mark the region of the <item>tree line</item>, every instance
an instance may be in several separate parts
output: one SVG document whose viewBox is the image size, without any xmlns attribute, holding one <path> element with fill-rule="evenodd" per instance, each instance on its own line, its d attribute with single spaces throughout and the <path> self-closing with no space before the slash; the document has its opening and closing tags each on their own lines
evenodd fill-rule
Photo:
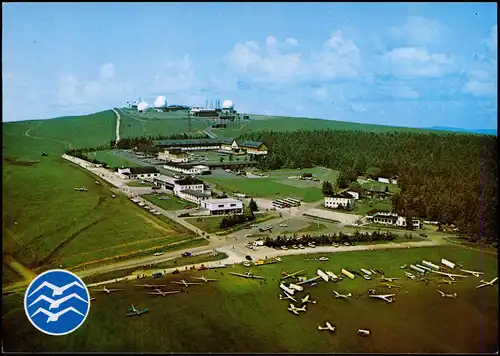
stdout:
<svg viewBox="0 0 500 356">
<path fill-rule="evenodd" d="M 382 241 L 391 241 L 395 239 L 396 235 L 388 231 L 384 233 L 380 231 L 376 231 L 363 233 L 356 231 L 353 235 L 341 233 L 343 232 L 331 234 L 309 235 L 309 234 L 300 236 L 302 237 L 292 236 L 290 237 L 278 235 L 274 240 L 268 236 L 264 240 L 264 245 L 273 248 L 278 248 L 282 246 L 288 246 L 313 243 L 317 245 L 330 245 L 334 243 L 345 243 L 347 242 L 352 243 Z M 410 238 L 407 234 L 405 237 Z"/>
<path fill-rule="evenodd" d="M 246 140 L 259 140 L 265 142 L 269 149 L 268 155 L 257 157 L 260 169 L 267 170 L 283 168 L 310 168 L 316 165 L 341 171 L 339 181 L 334 184 L 345 186 L 359 175 L 370 175 L 374 177 L 383 172 L 389 175 L 399 175 L 398 184 L 402 190 L 393 197 L 393 211 L 408 217 L 419 217 L 438 221 L 444 224 L 455 224 L 459 229 L 460 233 L 466 235 L 471 241 L 484 240 L 498 242 L 498 210 L 497 136 L 448 133 L 414 133 L 400 132 L 378 133 L 371 132 L 322 130 L 281 132 L 262 131 L 244 134 L 239 138 Z M 325 191 L 330 194 L 330 187 L 325 187 Z"/>
</svg>

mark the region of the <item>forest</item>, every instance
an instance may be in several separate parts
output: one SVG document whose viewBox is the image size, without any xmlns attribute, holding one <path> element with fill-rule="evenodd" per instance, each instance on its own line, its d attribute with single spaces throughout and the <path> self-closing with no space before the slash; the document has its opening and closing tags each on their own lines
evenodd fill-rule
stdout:
<svg viewBox="0 0 500 356">
<path fill-rule="evenodd" d="M 262 140 L 269 148 L 269 153 L 264 157 L 258 157 L 259 168 L 265 170 L 284 168 L 309 168 L 315 166 L 322 166 L 341 171 L 339 181 L 344 185 L 359 175 L 376 175 L 381 172 L 390 175 L 397 175 L 401 192 L 393 197 L 393 211 L 408 217 L 417 217 L 438 221 L 443 224 L 456 224 L 460 233 L 472 241 L 498 242 L 498 217 L 497 212 L 498 196 L 497 149 L 497 136 L 445 133 L 412 133 L 396 132 L 382 133 L 350 131 L 317 130 L 311 131 L 277 132 L 263 131 L 244 134 L 239 138 L 246 140 Z"/>
</svg>

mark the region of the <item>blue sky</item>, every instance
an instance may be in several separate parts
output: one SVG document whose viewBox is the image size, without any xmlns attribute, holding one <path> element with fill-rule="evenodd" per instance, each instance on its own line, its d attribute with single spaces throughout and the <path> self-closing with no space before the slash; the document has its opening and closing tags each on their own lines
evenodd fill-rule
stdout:
<svg viewBox="0 0 500 356">
<path fill-rule="evenodd" d="M 90 113 L 121 105 L 139 97 L 152 104 L 157 95 L 166 95 L 169 104 L 204 105 L 206 100 L 233 99 L 237 111 L 245 113 L 310 117 L 367 123 L 418 127 L 447 126 L 475 129 L 497 129 L 497 3 L 491 3 L 205 3 L 10 3 L 3 5 L 3 121 L 29 120 Z"/>
</svg>

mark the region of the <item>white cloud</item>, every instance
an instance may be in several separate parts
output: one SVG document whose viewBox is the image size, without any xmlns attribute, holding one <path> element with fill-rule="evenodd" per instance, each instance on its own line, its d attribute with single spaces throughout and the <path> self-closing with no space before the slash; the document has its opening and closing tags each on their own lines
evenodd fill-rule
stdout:
<svg viewBox="0 0 500 356">
<path fill-rule="evenodd" d="M 361 66 L 361 59 L 360 50 L 351 40 L 345 39 L 341 31 L 337 31 L 326 41 L 321 49 L 314 51 L 308 55 L 293 48 L 299 42 L 293 38 L 288 38 L 282 42 L 270 35 L 266 38 L 264 47 L 254 40 L 243 43 L 238 43 L 224 56 L 224 60 L 236 80 L 244 78 L 255 83 L 277 84 L 296 84 L 300 82 L 321 81 L 336 79 L 354 78 L 358 76 Z"/>
<path fill-rule="evenodd" d="M 440 77 L 453 72 L 456 70 L 453 56 L 449 57 L 441 53 L 429 53 L 426 48 L 418 47 L 400 47 L 388 52 L 383 55 L 383 61 L 386 66 L 386 71 L 395 76 L 400 78 L 417 77 Z"/>
<path fill-rule="evenodd" d="M 464 91 L 473 95 L 479 96 L 492 95 L 496 95 L 497 91 L 497 84 L 493 82 L 492 82 L 469 81 L 464 87 Z"/>
<path fill-rule="evenodd" d="M 481 42 L 485 43 L 488 48 L 493 52 L 497 52 L 497 41 L 498 43 L 497 36 L 497 25 L 495 25 L 491 28 L 490 32 L 490 36 L 482 40 L 484 41 Z"/>
<path fill-rule="evenodd" d="M 443 27 L 438 21 L 431 20 L 421 17 L 409 17 L 404 25 L 392 28 L 390 32 L 395 37 L 402 39 L 405 43 L 416 46 L 425 45 L 436 42 L 440 39 Z"/>
<path fill-rule="evenodd" d="M 367 111 L 366 107 L 361 104 L 350 104 L 349 109 L 353 112 L 365 112 Z"/>
<path fill-rule="evenodd" d="M 128 83 L 119 81 L 115 77 L 114 65 L 111 63 L 106 63 L 100 69 L 100 76 L 98 80 L 94 80 L 82 82 L 74 75 L 70 74 L 64 76 L 60 78 L 57 84 L 57 103 L 61 106 L 72 106 L 87 105 L 93 107 L 120 105 L 125 101 L 132 91 L 132 86 Z"/>
<path fill-rule="evenodd" d="M 100 70 L 100 74 L 101 78 L 106 79 L 111 79 L 113 76 L 114 78 L 115 70 L 113 63 L 107 63 L 103 65 L 102 65 Z"/>
<path fill-rule="evenodd" d="M 328 96 L 328 94 L 325 88 L 316 88 L 311 92 L 311 96 L 315 99 L 319 101 L 325 101 L 325 100 Z"/>
<path fill-rule="evenodd" d="M 193 65 L 194 64 L 187 53 L 182 60 L 176 61 L 169 61 L 163 66 L 159 74 L 156 75 L 153 80 L 153 91 L 166 94 L 170 93 L 185 92 L 193 90 L 196 82 L 196 77 Z"/>
<path fill-rule="evenodd" d="M 418 99 L 420 96 L 418 92 L 408 87 L 403 87 L 399 88 L 396 88 L 394 91 L 395 96 L 400 98 L 409 99 Z"/>
</svg>

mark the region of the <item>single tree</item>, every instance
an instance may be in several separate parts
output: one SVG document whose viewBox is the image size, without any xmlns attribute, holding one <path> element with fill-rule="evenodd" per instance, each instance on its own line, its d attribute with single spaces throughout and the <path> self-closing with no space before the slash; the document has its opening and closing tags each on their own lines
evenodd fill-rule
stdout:
<svg viewBox="0 0 500 356">
<path fill-rule="evenodd" d="M 257 211 L 259 210 L 257 204 L 253 199 L 252 197 L 249 203 L 249 208 L 253 211 Z"/>
</svg>

